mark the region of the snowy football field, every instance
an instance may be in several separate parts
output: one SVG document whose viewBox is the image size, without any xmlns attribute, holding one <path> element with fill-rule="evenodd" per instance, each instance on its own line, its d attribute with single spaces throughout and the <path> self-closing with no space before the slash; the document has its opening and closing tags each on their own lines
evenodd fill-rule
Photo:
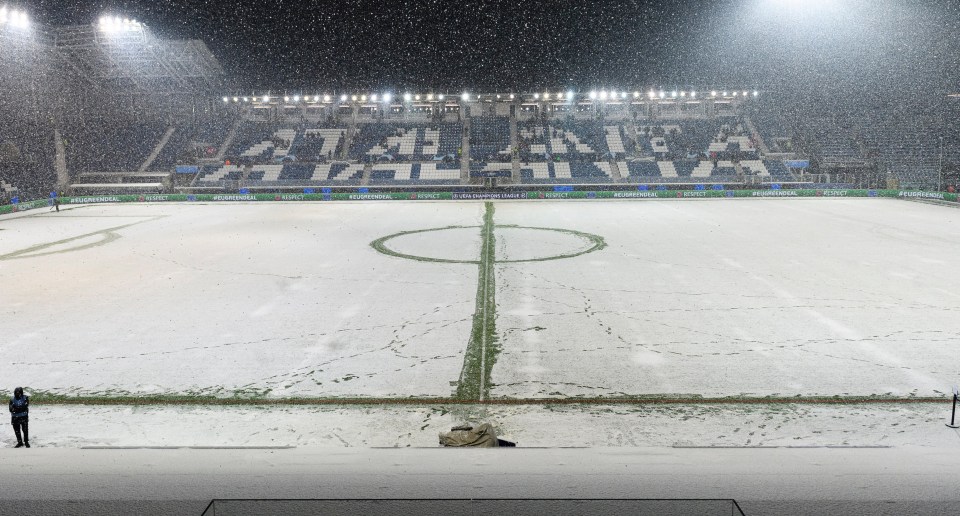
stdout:
<svg viewBox="0 0 960 516">
<path fill-rule="evenodd" d="M 475 394 L 482 399 L 661 397 L 943 396 L 958 377 L 960 293 L 951 287 L 960 253 L 960 210 L 888 199 L 751 199 L 596 202 L 444 202 L 133 204 L 76 206 L 54 214 L 45 210 L 0 218 L 0 335 L 0 378 L 9 385 L 28 385 L 32 392 L 100 398 L 142 394 L 268 398 L 449 398 Z"/>
</svg>

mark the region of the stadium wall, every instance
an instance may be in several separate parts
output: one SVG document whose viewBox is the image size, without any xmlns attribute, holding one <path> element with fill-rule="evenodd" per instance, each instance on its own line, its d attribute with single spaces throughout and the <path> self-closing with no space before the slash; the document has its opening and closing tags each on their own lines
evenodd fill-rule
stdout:
<svg viewBox="0 0 960 516">
<path fill-rule="evenodd" d="M 822 190 L 810 189 L 789 190 L 701 190 L 593 191 L 550 192 L 537 191 L 523 192 L 397 192 L 371 193 L 271 194 L 185 194 L 77 196 L 61 198 L 61 204 L 87 204 L 144 202 L 265 202 L 304 201 L 407 200 L 513 200 L 566 199 L 588 200 L 593 199 L 661 199 L 690 198 L 758 198 L 871 197 L 936 200 L 954 203 L 958 202 L 958 194 L 948 193 L 893 190 L 843 189 Z M 17 204 L 0 206 L 0 214 L 20 212 L 54 205 L 52 200 L 37 200 Z"/>
</svg>

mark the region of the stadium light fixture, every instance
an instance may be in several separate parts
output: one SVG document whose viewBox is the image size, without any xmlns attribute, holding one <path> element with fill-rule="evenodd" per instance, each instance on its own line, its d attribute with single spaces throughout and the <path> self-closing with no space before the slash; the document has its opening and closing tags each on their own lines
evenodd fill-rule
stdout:
<svg viewBox="0 0 960 516">
<path fill-rule="evenodd" d="M 290 101 L 290 97 L 288 96 L 284 96 L 284 100 L 285 102 L 289 102 Z"/>
<path fill-rule="evenodd" d="M 539 100 L 539 96 L 540 97 L 539 93 L 535 93 L 534 95 L 534 99 L 537 100 Z"/>
<path fill-rule="evenodd" d="M 361 100 L 362 102 L 366 102 L 367 101 L 367 97 L 364 93 L 364 95 L 361 95 Z"/>
<path fill-rule="evenodd" d="M 233 97 L 233 102 L 235 102 L 235 103 L 239 101 L 239 98 L 237 97 Z"/>
<path fill-rule="evenodd" d="M 300 97 L 299 95 L 295 95 L 293 98 L 293 101 L 298 103 L 299 101 L 300 103 Z"/>
<path fill-rule="evenodd" d="M 405 102 L 411 102 L 412 98 L 411 94 L 409 93 L 405 93 L 403 97 Z"/>
<path fill-rule="evenodd" d="M 249 98 L 247 97 L 243 97 L 243 102 L 248 102 L 249 100 Z"/>
<path fill-rule="evenodd" d="M 434 95 L 432 93 L 427 95 L 427 100 L 429 101 L 433 101 Z"/>
<path fill-rule="evenodd" d="M 747 97 L 748 95 L 748 91 L 743 91 L 742 94 L 743 97 Z"/>
<path fill-rule="evenodd" d="M 633 98 L 635 99 L 639 98 L 639 93 L 638 91 L 634 91 L 633 94 Z"/>
<path fill-rule="evenodd" d="M 606 100 L 607 98 L 607 94 L 606 90 L 601 90 L 599 97 L 600 100 Z"/>
<path fill-rule="evenodd" d="M 438 96 L 438 100 L 443 101 L 445 97 L 444 94 L 439 94 Z"/>
<path fill-rule="evenodd" d="M 357 95 L 352 95 L 351 97 L 351 101 L 356 102 L 357 100 Z"/>
<path fill-rule="evenodd" d="M 696 98 L 697 92 L 695 91 L 691 91 L 690 94 L 691 98 Z"/>
<path fill-rule="evenodd" d="M 510 99 L 513 100 L 514 100 L 515 96 L 512 92 L 510 95 Z"/>
<path fill-rule="evenodd" d="M 621 95 L 621 99 L 625 99 L 627 97 L 627 93 L 626 91 L 622 91 L 620 97 Z"/>
<path fill-rule="evenodd" d="M 737 90 L 736 92 L 735 90 L 732 94 L 733 97 L 736 97 L 738 94 Z"/>
<path fill-rule="evenodd" d="M 371 102 L 377 102 L 378 100 L 378 95 L 376 94 L 371 94 L 370 98 Z"/>
<path fill-rule="evenodd" d="M 463 92 L 461 96 L 461 99 L 465 102 L 469 101 L 470 97 L 469 93 L 467 92 Z"/>
<path fill-rule="evenodd" d="M 8 9 L 7 5 L 0 8 L 0 25 L 4 25 L 8 24 L 12 27 L 21 29 L 25 29 L 29 27 L 29 17 L 25 11 L 14 9 Z"/>
<path fill-rule="evenodd" d="M 727 91 L 723 91 L 725 92 L 722 92 L 722 96 L 725 97 L 729 96 Z"/>
<path fill-rule="evenodd" d="M 717 96 L 717 92 L 714 90 L 715 91 L 711 91 L 711 95 L 712 97 L 716 97 Z"/>
<path fill-rule="evenodd" d="M 686 97 L 686 91 L 680 91 L 680 97 L 682 98 Z"/>
<path fill-rule="evenodd" d="M 349 97 L 345 94 L 342 94 L 340 98 L 340 101 L 343 102 L 347 102 L 348 98 Z"/>
<path fill-rule="evenodd" d="M 568 101 L 569 101 L 573 100 L 574 96 L 574 92 L 571 90 L 567 92 L 566 97 Z"/>
<path fill-rule="evenodd" d="M 223 102 L 225 103 L 229 102 L 229 98 L 225 96 L 225 97 L 222 98 Z"/>
<path fill-rule="evenodd" d="M 419 101 L 421 100 L 421 96 L 419 94 L 415 95 L 415 101 Z"/>
<path fill-rule="evenodd" d="M 588 95 L 591 100 L 596 100 L 598 96 L 597 92 L 592 90 L 592 91 L 589 92 L 589 95 Z"/>
<path fill-rule="evenodd" d="M 753 91 L 753 96 L 756 97 L 758 96 L 758 91 L 756 90 Z"/>
<path fill-rule="evenodd" d="M 323 102 L 325 103 L 329 103 L 330 101 L 330 95 L 325 94 L 323 97 Z"/>
<path fill-rule="evenodd" d="M 676 98 L 678 94 L 679 93 L 675 90 L 671 92 L 671 98 Z"/>
<path fill-rule="evenodd" d="M 648 95 L 650 99 L 654 99 L 656 97 L 656 93 L 652 88 L 648 93 Z"/>
<path fill-rule="evenodd" d="M 659 92 L 659 98 L 664 99 L 666 95 L 665 91 L 661 90 Z"/>
<path fill-rule="evenodd" d="M 390 103 L 392 99 L 392 96 L 390 92 L 383 94 L 383 102 L 386 103 Z"/>
</svg>

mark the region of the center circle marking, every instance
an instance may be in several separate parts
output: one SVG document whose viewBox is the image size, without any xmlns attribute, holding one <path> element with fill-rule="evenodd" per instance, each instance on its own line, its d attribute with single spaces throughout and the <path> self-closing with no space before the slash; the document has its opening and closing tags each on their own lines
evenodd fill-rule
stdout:
<svg viewBox="0 0 960 516">
<path fill-rule="evenodd" d="M 587 247 L 572 250 L 568 252 L 542 257 L 519 259 L 495 260 L 496 264 L 521 263 L 547 261 L 571 258 L 603 249 L 606 245 L 603 237 L 593 234 L 569 229 L 512 225 L 493 225 L 494 229 L 514 229 L 560 233 L 575 237 L 588 243 Z M 482 232 L 483 226 L 449 226 L 399 232 L 376 239 L 370 245 L 377 251 L 390 256 L 425 262 L 469 264 L 480 265 L 480 260 L 466 260 L 418 255 L 401 252 L 393 249 L 387 244 L 392 240 L 405 236 L 462 229 L 475 229 Z"/>
</svg>

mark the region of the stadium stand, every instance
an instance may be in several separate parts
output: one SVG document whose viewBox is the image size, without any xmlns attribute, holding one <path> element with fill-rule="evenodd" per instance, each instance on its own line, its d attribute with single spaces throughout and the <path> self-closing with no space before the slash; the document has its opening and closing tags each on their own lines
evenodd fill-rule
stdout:
<svg viewBox="0 0 960 516">
<path fill-rule="evenodd" d="M 64 131 L 64 141 L 68 168 L 74 173 L 136 171 L 156 146 L 166 129 L 166 125 L 158 122 L 133 122 L 119 123 L 115 120 L 94 119 L 78 124 L 68 126 Z"/>
<path fill-rule="evenodd" d="M 462 123 L 444 122 L 429 124 L 416 124 L 385 122 L 374 122 L 360 125 L 350 147 L 349 159 L 365 162 L 372 162 L 382 159 L 401 161 L 422 161 L 433 160 L 444 156 L 457 157 L 461 146 L 463 127 Z"/>
<path fill-rule="evenodd" d="M 479 116 L 470 118 L 470 153 L 472 159 L 483 161 L 511 161 L 509 118 L 497 116 Z"/>
<path fill-rule="evenodd" d="M 0 202 L 9 201 L 15 197 L 25 200 L 46 197 L 50 191 L 54 189 L 56 178 L 54 171 L 53 131 L 41 124 L 27 123 L 19 123 L 15 125 L 3 124 L 0 128 Z"/>
</svg>

